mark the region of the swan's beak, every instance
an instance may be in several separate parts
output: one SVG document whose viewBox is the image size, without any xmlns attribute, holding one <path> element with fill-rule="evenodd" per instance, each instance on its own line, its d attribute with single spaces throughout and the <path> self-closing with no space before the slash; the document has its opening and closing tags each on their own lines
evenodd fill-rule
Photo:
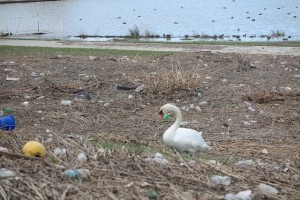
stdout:
<svg viewBox="0 0 300 200">
<path fill-rule="evenodd" d="M 162 110 L 159 112 L 160 118 L 162 121 L 164 114 Z"/>
</svg>

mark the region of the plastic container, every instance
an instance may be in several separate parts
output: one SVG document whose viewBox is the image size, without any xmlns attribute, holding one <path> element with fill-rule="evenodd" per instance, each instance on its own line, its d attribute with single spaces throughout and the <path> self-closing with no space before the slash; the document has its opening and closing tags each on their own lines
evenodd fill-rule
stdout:
<svg viewBox="0 0 300 200">
<path fill-rule="evenodd" d="M 9 130 L 13 130 L 15 127 L 15 123 L 14 116 L 12 115 L 7 115 L 9 116 L 4 116 L 0 118 L 0 129 L 7 130 L 7 131 Z"/>
</svg>

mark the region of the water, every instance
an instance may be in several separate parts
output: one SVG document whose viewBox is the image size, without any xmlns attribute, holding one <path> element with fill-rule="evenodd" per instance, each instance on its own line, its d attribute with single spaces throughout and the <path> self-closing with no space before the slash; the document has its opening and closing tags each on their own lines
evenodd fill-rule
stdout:
<svg viewBox="0 0 300 200">
<path fill-rule="evenodd" d="M 73 36 L 84 35 L 107 36 L 110 40 L 112 36 L 122 36 L 129 35 L 129 30 L 137 26 L 141 35 L 145 35 L 147 31 L 152 34 L 162 36 L 156 40 L 164 41 L 163 34 L 168 34 L 172 35 L 172 40 L 182 41 L 182 38 L 186 35 L 190 36 L 201 35 L 221 35 L 230 36 L 223 39 L 232 39 L 231 35 L 239 35 L 242 41 L 257 40 L 268 40 L 257 36 L 269 35 L 274 31 L 283 31 L 286 37 L 291 36 L 290 40 L 300 40 L 300 0 L 294 0 L 223 0 L 142 0 L 127 0 L 125 4 L 123 0 L 115 0 L 111 1 L 105 0 L 65 0 L 63 1 L 57 1 L 26 3 L 8 4 L 0 4 L 0 32 L 9 32 L 20 35 L 29 33 L 44 32 L 48 34 L 42 35 L 34 35 L 34 37 L 41 37 L 65 39 L 79 39 Z M 107 40 L 107 38 L 87 38 L 84 40 Z M 276 39 L 282 41 L 282 37 Z"/>
</svg>

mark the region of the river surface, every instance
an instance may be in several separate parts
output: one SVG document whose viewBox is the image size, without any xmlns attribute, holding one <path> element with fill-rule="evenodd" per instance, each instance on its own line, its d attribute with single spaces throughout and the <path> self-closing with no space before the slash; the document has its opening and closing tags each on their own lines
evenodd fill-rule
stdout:
<svg viewBox="0 0 300 200">
<path fill-rule="evenodd" d="M 36 35 L 33 37 L 42 37 L 64 39 L 77 39 L 73 36 L 84 35 L 105 36 L 109 37 L 114 36 L 126 36 L 136 25 L 141 35 L 151 34 L 160 36 L 157 40 L 165 40 L 162 36 L 170 34 L 173 39 L 181 40 L 184 36 L 211 35 L 221 35 L 228 36 L 223 39 L 237 39 L 231 35 L 238 35 L 241 41 L 255 41 L 268 40 L 260 35 L 269 35 L 277 31 L 286 33 L 283 37 L 273 38 L 270 40 L 281 40 L 286 37 L 289 40 L 300 40 L 300 0 L 138 0 L 83 0 L 64 0 L 58 1 L 6 4 L 0 4 L 0 32 L 9 32 L 15 35 L 24 35 L 24 34 L 41 32 L 48 33 L 43 35 Z M 87 38 L 84 40 L 107 40 L 107 38 L 96 37 L 98 38 Z"/>
</svg>

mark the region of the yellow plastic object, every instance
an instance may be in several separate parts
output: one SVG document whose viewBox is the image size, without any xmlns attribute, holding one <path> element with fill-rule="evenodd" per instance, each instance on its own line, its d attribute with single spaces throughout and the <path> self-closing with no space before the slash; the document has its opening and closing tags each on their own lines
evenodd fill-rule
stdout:
<svg viewBox="0 0 300 200">
<path fill-rule="evenodd" d="M 22 152 L 23 150 L 24 155 L 28 156 L 37 157 L 45 157 L 46 155 L 46 148 L 40 143 L 36 141 L 30 141 L 26 143 L 23 147 Z"/>
</svg>

